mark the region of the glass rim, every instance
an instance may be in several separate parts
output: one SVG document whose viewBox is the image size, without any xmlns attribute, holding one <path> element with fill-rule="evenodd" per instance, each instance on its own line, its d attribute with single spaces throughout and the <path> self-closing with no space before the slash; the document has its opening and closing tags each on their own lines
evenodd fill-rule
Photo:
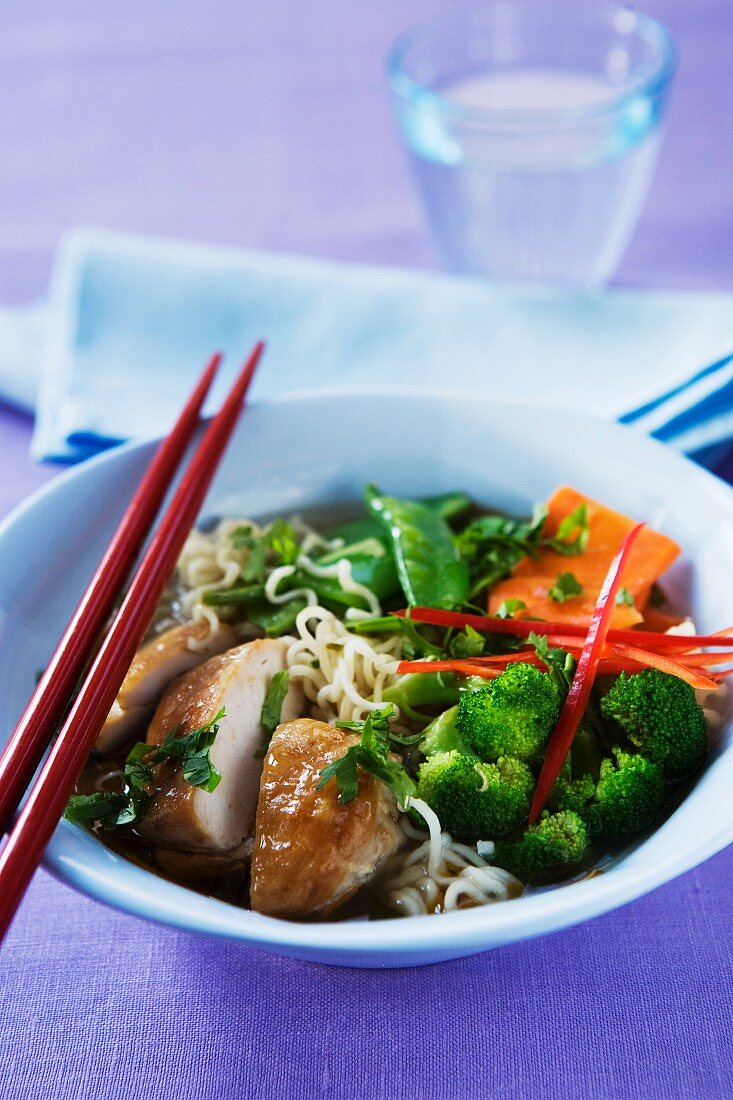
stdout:
<svg viewBox="0 0 733 1100">
<path fill-rule="evenodd" d="M 658 94 L 673 77 L 677 68 L 678 54 L 671 35 L 663 24 L 628 5 L 603 2 L 594 10 L 616 16 L 627 11 L 637 21 L 632 34 L 655 46 L 659 52 L 659 61 L 648 75 L 630 81 L 615 94 L 602 101 L 566 107 L 513 108 L 487 108 L 464 105 L 453 101 L 408 74 L 404 66 L 408 52 L 422 38 L 457 24 L 456 14 L 461 21 L 486 25 L 487 13 L 464 8 L 459 12 L 414 25 L 399 36 L 387 53 L 386 66 L 388 83 L 394 95 L 411 102 L 419 109 L 427 108 L 458 123 L 499 125 L 504 129 L 508 123 L 547 125 L 588 120 L 612 113 L 643 92 L 649 95 Z"/>
</svg>

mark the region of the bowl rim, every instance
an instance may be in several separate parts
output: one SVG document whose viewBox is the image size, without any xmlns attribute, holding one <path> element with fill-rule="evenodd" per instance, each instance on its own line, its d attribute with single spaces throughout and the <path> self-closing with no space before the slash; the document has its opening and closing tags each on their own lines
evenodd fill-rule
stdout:
<svg viewBox="0 0 733 1100">
<path fill-rule="evenodd" d="M 311 951 L 335 961 L 349 953 L 418 955 L 433 951 L 455 956 L 564 928 L 623 905 L 680 875 L 733 842 L 733 806 L 729 819 L 691 844 L 651 866 L 616 866 L 613 875 L 601 875 L 548 890 L 507 903 L 430 916 L 374 921 L 305 923 L 266 916 L 195 892 L 153 874 L 116 855 L 81 828 L 62 820 L 44 856 L 44 866 L 56 877 L 89 896 L 118 909 L 158 923 L 229 938 L 274 950 Z M 546 415 L 556 412 L 564 419 L 602 428 L 627 439 L 630 431 L 636 438 L 635 447 L 663 456 L 670 467 L 706 483 L 706 491 L 714 493 L 733 520 L 733 494 L 727 484 L 662 444 L 627 427 L 571 409 L 554 410 L 548 403 L 480 396 L 465 391 L 398 385 L 345 385 L 295 391 L 251 404 L 253 409 L 337 399 L 352 400 L 375 396 L 479 404 L 488 409 L 521 409 Z M 63 487 L 131 453 L 152 450 L 160 437 L 148 437 L 118 446 L 65 471 L 35 491 L 0 523 L 0 542 L 16 523 L 39 508 Z M 105 861 L 80 858 L 73 842 L 80 832 L 104 852 Z M 115 861 L 124 861 L 125 878 L 118 879 Z M 150 891 L 150 875 L 165 888 Z"/>
</svg>

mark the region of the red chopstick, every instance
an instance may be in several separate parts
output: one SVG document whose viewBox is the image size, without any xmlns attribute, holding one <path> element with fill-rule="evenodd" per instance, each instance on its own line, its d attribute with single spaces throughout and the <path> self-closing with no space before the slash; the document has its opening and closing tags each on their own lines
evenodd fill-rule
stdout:
<svg viewBox="0 0 733 1100">
<path fill-rule="evenodd" d="M 260 342 L 254 349 L 222 407 L 205 432 L 144 555 L 120 607 L 36 781 L 0 853 L 0 940 L 4 937 L 27 886 L 43 854 L 128 669 L 205 496 L 243 406 L 246 393 L 264 348 Z"/>
<path fill-rule="evenodd" d="M 150 529 L 168 488 L 199 422 L 201 408 L 220 364 L 221 356 L 218 352 L 207 365 L 173 429 L 157 450 L 83 596 L 60 640 L 32 696 L 0 756 L 0 836 L 6 832 L 48 744 L 50 731 L 58 724 L 89 657 L 90 651 L 110 615 L 119 589 L 132 566 Z"/>
</svg>

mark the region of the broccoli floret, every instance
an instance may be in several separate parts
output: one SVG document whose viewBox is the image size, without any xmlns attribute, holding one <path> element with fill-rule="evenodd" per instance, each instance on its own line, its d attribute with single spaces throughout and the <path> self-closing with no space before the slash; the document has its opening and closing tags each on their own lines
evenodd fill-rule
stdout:
<svg viewBox="0 0 733 1100">
<path fill-rule="evenodd" d="M 551 883 L 570 876 L 580 870 L 590 847 L 590 841 L 587 827 L 578 813 L 567 809 L 550 815 L 546 810 L 537 824 L 528 827 L 521 839 L 513 843 L 501 842 L 497 844 L 493 862 L 507 869 L 522 881 L 532 884 Z"/>
<path fill-rule="evenodd" d="M 562 810 L 571 810 L 583 815 L 588 804 L 593 798 L 596 792 L 596 782 L 590 774 L 586 774 L 576 779 L 572 779 L 565 775 L 561 774 L 556 781 L 548 797 L 547 804 L 548 808 L 553 811 Z"/>
<path fill-rule="evenodd" d="M 693 688 L 682 680 L 654 669 L 648 669 L 632 675 L 622 673 L 601 701 L 601 713 L 604 719 L 615 722 L 629 739 L 650 761 L 660 764 L 668 781 L 678 781 L 690 774 L 698 767 L 708 750 L 707 729 L 704 713 L 697 701 Z"/>
<path fill-rule="evenodd" d="M 419 767 L 417 796 L 427 802 L 436 813 L 443 827 L 457 837 L 471 842 L 505 836 L 518 827 L 528 814 L 535 781 L 529 766 L 518 760 L 504 756 L 494 763 L 487 764 L 474 757 L 453 750 L 434 754 Z"/>
<path fill-rule="evenodd" d="M 526 663 L 511 663 L 502 674 L 485 686 L 461 694 L 456 721 L 457 729 L 467 743 L 483 760 L 492 761 L 506 755 L 531 763 L 540 763 L 548 737 L 558 720 L 562 701 L 559 688 L 549 675 Z"/>
<path fill-rule="evenodd" d="M 614 759 L 607 758 L 602 761 L 595 797 L 584 816 L 589 829 L 594 836 L 599 835 L 608 843 L 615 844 L 627 841 L 653 823 L 663 809 L 665 797 L 665 786 L 662 766 L 639 754 L 629 754 L 616 747 L 613 751 Z"/>
</svg>

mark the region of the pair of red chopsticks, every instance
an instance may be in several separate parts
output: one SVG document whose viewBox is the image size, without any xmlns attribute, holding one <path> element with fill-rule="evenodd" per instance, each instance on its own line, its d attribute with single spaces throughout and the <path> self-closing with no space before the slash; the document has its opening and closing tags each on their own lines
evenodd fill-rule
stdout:
<svg viewBox="0 0 733 1100">
<path fill-rule="evenodd" d="M 219 411 L 203 435 L 156 530 L 46 760 L 14 824 L 12 818 L 39 765 L 107 621 L 122 586 L 139 553 L 200 420 L 200 413 L 222 358 L 215 354 L 205 369 L 171 433 L 160 445 L 68 626 L 0 758 L 0 836 L 8 834 L 0 853 L 0 940 L 4 937 L 116 696 L 197 515 L 244 404 L 245 397 L 265 345 L 257 343 Z"/>
</svg>

